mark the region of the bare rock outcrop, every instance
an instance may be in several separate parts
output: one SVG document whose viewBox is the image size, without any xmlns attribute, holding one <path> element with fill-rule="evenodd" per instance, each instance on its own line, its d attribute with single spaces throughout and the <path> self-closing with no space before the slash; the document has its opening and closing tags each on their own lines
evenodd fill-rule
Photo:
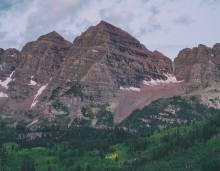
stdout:
<svg viewBox="0 0 220 171">
<path fill-rule="evenodd" d="M 220 44 L 215 44 L 212 49 L 204 45 L 200 45 L 191 49 L 187 48 L 180 51 L 177 58 L 174 60 L 175 70 L 175 75 L 178 80 L 184 80 L 185 83 L 188 91 L 192 91 L 197 89 L 200 88 L 205 88 L 220 82 L 220 61 L 219 52 Z"/>
</svg>

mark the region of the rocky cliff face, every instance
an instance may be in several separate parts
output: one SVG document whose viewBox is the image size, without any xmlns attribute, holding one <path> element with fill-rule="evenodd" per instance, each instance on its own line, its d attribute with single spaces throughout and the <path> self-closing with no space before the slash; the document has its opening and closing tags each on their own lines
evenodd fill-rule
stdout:
<svg viewBox="0 0 220 171">
<path fill-rule="evenodd" d="M 8 49 L 6 50 L 0 49 L 0 79 L 1 80 L 3 81 L 4 80 L 12 73 L 19 64 L 21 60 L 21 55 L 19 51 L 15 49 Z"/>
<path fill-rule="evenodd" d="M 135 86 L 139 87 L 139 83 L 143 80 L 160 79 L 166 80 L 165 73 L 172 73 L 171 60 L 158 52 L 152 52 L 146 49 L 141 43 L 126 32 L 108 23 L 102 21 L 96 26 L 92 26 L 85 32 L 74 40 L 73 45 L 67 56 L 61 76 L 66 78 L 79 80 L 85 83 L 87 86 L 99 81 L 103 83 L 112 87 L 112 91 L 119 89 L 120 86 Z M 73 71 L 72 74 L 67 74 L 70 70 Z"/>
<path fill-rule="evenodd" d="M 54 31 L 50 33 L 49 33 L 38 38 L 36 41 L 27 43 L 23 48 L 21 52 L 23 56 L 22 65 L 20 65 L 21 70 L 22 72 L 21 74 L 28 72 L 29 76 L 33 75 L 37 81 L 42 82 L 44 82 L 46 78 L 47 79 L 48 79 L 54 75 L 54 73 L 58 71 L 71 45 L 71 43 L 67 41 L 57 33 Z"/>
<path fill-rule="evenodd" d="M 57 32 L 52 32 L 42 36 L 35 41 L 26 44 L 21 51 L 19 63 L 13 69 L 13 78 L 10 78 L 12 83 L 7 92 L 7 97 L 0 98 L 7 101 L 2 107 L 4 110 L 3 114 L 9 113 L 17 117 L 23 115 L 24 112 L 29 113 L 28 123 L 30 120 L 37 121 L 43 117 L 56 119 L 62 116 L 70 125 L 77 120 L 89 120 L 91 125 L 96 125 L 103 122 L 107 116 L 102 116 L 100 113 L 98 119 L 97 115 L 102 107 L 114 113 L 122 109 L 118 110 L 123 95 L 130 92 L 140 92 L 142 86 L 144 81 L 149 82 L 159 80 L 164 81 L 168 80 L 167 74 L 172 74 L 173 70 L 171 60 L 158 51 L 151 52 L 147 49 L 137 40 L 126 32 L 108 23 L 102 21 L 97 25 L 91 27 L 74 40 L 73 44 L 65 40 Z M 139 104 L 132 106 L 130 110 L 125 110 L 122 119 L 131 111 L 140 106 Z M 112 114 L 107 117 L 113 118 Z M 11 74 L 8 70 L 6 74 Z"/>
<path fill-rule="evenodd" d="M 20 63 L 21 61 L 21 54 L 18 50 L 14 49 L 8 49 L 6 50 L 0 49 L 0 104 L 4 103 L 7 97 L 8 99 L 8 91 L 10 91 L 11 85 L 14 79 L 14 74 L 15 70 Z"/>
<path fill-rule="evenodd" d="M 2 117 L 5 113 L 7 115 L 11 115 L 12 118 L 16 117 L 17 118 L 22 117 L 23 114 L 32 110 L 33 105 L 40 101 L 37 96 L 42 95 L 42 87 L 48 84 L 52 77 L 57 74 L 66 54 L 66 53 L 71 45 L 71 43 L 63 39 L 57 32 L 52 32 L 48 34 L 43 36 L 42 36 L 37 40 L 26 44 L 20 52 L 16 50 L 10 50 L 7 54 L 7 51 L 1 55 L 3 61 L 2 66 L 6 66 L 5 73 L 6 78 L 2 78 L 2 81 L 9 81 L 7 90 L 3 91 L 7 96 L 1 98 L 0 101 L 3 101 L 1 108 L 2 108 Z M 1 88 L 5 88 L 2 85 Z M 38 111 L 42 113 L 42 111 Z"/>
<path fill-rule="evenodd" d="M 34 97 L 37 93 L 37 92 L 43 85 L 47 85 L 58 72 L 71 45 L 71 43 L 67 41 L 57 33 L 53 31 L 53 32 L 47 34 L 40 37 L 35 41 L 27 43 L 21 51 L 22 57 L 21 61 L 15 72 L 15 79 L 13 95 L 12 93 L 11 96 L 12 97 L 22 101 L 27 100 L 26 103 L 28 109 L 30 104 L 30 103 Z"/>
<path fill-rule="evenodd" d="M 220 82 L 220 78 L 219 57 L 219 52 L 220 44 L 215 44 L 212 49 L 203 45 L 198 45 L 200 46 L 191 49 L 187 48 L 188 49 L 183 49 L 178 55 L 178 57 L 174 60 L 175 70 L 175 74 L 178 80 L 184 80 L 187 85 L 189 86 L 189 90 L 193 90 L 193 88 L 204 88 L 210 86 L 215 83 Z"/>
<path fill-rule="evenodd" d="M 219 49 L 220 45 L 216 44 L 212 49 L 202 45 L 197 48 L 182 50 L 174 61 L 175 71 L 171 60 L 158 51 L 150 51 L 137 40 L 126 32 L 108 23 L 101 21 L 98 25 L 90 27 L 71 43 L 65 40 L 58 33 L 54 32 L 49 33 L 40 37 L 35 41 L 27 43 L 20 52 L 14 49 L 10 49 L 6 50 L 0 49 L 0 107 L 1 111 L 0 116 L 3 119 L 14 120 L 14 124 L 22 120 L 30 127 L 40 124 L 46 120 L 52 123 L 58 123 L 66 126 L 77 125 L 83 125 L 99 127 L 108 126 L 119 123 L 128 117 L 135 109 L 139 109 L 155 100 L 185 94 L 185 90 L 192 90 L 192 87 L 203 88 L 220 80 L 220 71 Z"/>
<path fill-rule="evenodd" d="M 219 57 L 220 51 L 220 44 L 218 43 L 211 48 L 204 45 L 200 45 L 191 49 L 187 48 L 182 50 L 178 55 L 178 57 L 174 60 L 175 70 L 175 74 L 178 80 L 184 80 L 184 84 L 185 94 L 198 96 L 201 100 L 201 102 L 211 107 L 220 108 L 220 55 Z"/>
<path fill-rule="evenodd" d="M 163 55 L 162 53 L 156 51 L 152 52 L 145 48 L 141 43 L 126 32 L 108 23 L 102 21 L 96 26 L 92 26 L 85 32 L 75 39 L 72 46 L 68 52 L 63 63 L 59 78 L 59 92 L 55 100 L 56 102 L 59 98 L 59 102 L 66 106 L 71 117 L 84 117 L 81 111 L 82 107 L 92 111 L 96 113 L 103 105 L 108 106 L 108 110 L 114 113 L 117 113 L 120 102 L 121 91 L 123 88 L 128 89 L 133 86 L 134 90 L 139 90 L 144 79 L 145 81 L 155 80 L 168 80 L 167 74 L 172 74 L 173 70 L 171 60 Z M 74 92 L 75 87 L 81 87 L 79 92 Z M 135 106 L 130 109 L 131 111 L 140 106 L 140 105 Z M 130 110 L 126 110 L 125 114 L 129 114 Z M 52 110 L 54 113 L 54 107 L 52 106 Z M 97 120 L 94 116 L 93 120 Z"/>
</svg>

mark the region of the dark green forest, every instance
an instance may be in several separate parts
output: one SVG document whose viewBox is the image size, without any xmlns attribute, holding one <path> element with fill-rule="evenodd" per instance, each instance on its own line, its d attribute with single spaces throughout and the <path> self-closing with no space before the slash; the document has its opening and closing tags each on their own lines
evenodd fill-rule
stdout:
<svg viewBox="0 0 220 171">
<path fill-rule="evenodd" d="M 111 129 L 98 129 L 86 127 L 72 127 L 68 129 L 60 128 L 56 126 L 43 128 L 37 132 L 32 132 L 21 124 L 13 128 L 8 128 L 4 122 L 0 122 L 0 170 L 3 171 L 147 171 L 220 171 L 220 114 L 219 110 L 210 109 L 200 106 L 194 107 L 198 104 L 192 102 L 192 99 L 186 103 L 181 103 L 179 98 L 166 102 L 163 100 L 152 104 L 149 108 L 157 107 L 161 109 L 166 103 L 175 103 L 178 105 L 188 105 L 187 110 L 199 116 L 206 116 L 181 125 L 175 124 L 163 129 L 155 129 L 150 132 L 145 129 L 141 129 L 141 133 L 133 131 L 124 130 L 119 127 L 115 127 Z M 146 106 L 144 109 L 138 111 L 138 115 L 147 115 L 148 110 Z M 37 137 L 40 132 L 43 136 Z M 137 118 L 137 113 L 132 117 Z"/>
</svg>

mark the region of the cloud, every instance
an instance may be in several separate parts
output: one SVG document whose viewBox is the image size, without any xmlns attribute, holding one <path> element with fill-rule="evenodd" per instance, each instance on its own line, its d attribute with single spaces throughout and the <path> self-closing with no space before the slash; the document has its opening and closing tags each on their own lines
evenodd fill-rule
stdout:
<svg viewBox="0 0 220 171">
<path fill-rule="evenodd" d="M 220 40 L 219 34 L 220 24 L 217 22 L 220 15 L 220 5 L 219 1 L 211 0 L 187 0 L 183 1 L 171 0 L 167 1 L 161 0 L 107 0 L 46 0 L 42 1 L 36 0 L 2 0 L 0 7 L 0 47 L 6 48 L 11 47 L 15 47 L 21 49 L 26 42 L 34 40 L 41 35 L 49 32 L 53 30 L 57 31 L 67 39 L 72 42 L 74 38 L 91 25 L 95 25 L 101 20 L 105 20 L 127 31 L 140 40 L 147 48 L 152 50 L 157 49 L 171 57 L 175 57 L 180 49 L 193 46 L 202 43 L 210 45 Z"/>
<path fill-rule="evenodd" d="M 0 6 L 0 10 L 2 11 L 7 10 L 15 5 L 19 3 L 21 3 L 25 0 L 1 0 Z"/>
<path fill-rule="evenodd" d="M 179 24 L 185 25 L 189 25 L 193 23 L 195 21 L 193 19 L 188 16 L 180 16 L 174 19 L 174 23 Z"/>
</svg>

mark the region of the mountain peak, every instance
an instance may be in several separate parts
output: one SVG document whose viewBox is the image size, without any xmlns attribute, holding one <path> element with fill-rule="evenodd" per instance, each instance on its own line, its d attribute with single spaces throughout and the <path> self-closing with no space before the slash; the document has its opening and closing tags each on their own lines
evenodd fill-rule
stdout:
<svg viewBox="0 0 220 171">
<path fill-rule="evenodd" d="M 98 25 L 113 25 L 103 20 L 101 20 Z"/>
<path fill-rule="evenodd" d="M 71 43 L 63 38 L 60 34 L 55 31 L 51 31 L 53 32 L 50 32 L 46 34 L 41 36 L 35 41 L 29 42 L 22 48 L 22 52 L 24 53 L 28 52 L 32 49 L 34 48 L 35 49 L 39 48 L 41 45 L 41 47 L 45 47 L 45 46 L 54 44 L 58 45 L 62 47 L 67 47 L 71 46 Z"/>
<path fill-rule="evenodd" d="M 208 47 L 206 45 L 200 44 L 198 45 L 198 49 L 207 49 Z"/>
<path fill-rule="evenodd" d="M 220 48 L 220 43 L 216 43 L 213 47 L 214 48 Z"/>
<path fill-rule="evenodd" d="M 115 26 L 105 21 L 102 20 L 95 26 L 94 27 L 102 29 L 104 28 L 108 29 L 113 28 L 122 30 L 119 28 L 118 28 Z"/>
<path fill-rule="evenodd" d="M 128 46 L 131 45 L 137 46 L 139 45 L 141 46 L 139 41 L 132 36 L 127 32 L 107 22 L 102 20 L 97 25 L 89 27 L 89 28 L 74 40 L 74 45 L 77 46 L 86 46 L 84 47 L 93 46 L 98 46 L 111 43 L 112 44 L 116 44 L 118 43 L 123 44 Z"/>
<path fill-rule="evenodd" d="M 59 40 L 63 41 L 64 39 L 60 34 L 55 31 L 53 31 L 51 32 L 46 34 L 39 37 L 38 40 Z"/>
</svg>

